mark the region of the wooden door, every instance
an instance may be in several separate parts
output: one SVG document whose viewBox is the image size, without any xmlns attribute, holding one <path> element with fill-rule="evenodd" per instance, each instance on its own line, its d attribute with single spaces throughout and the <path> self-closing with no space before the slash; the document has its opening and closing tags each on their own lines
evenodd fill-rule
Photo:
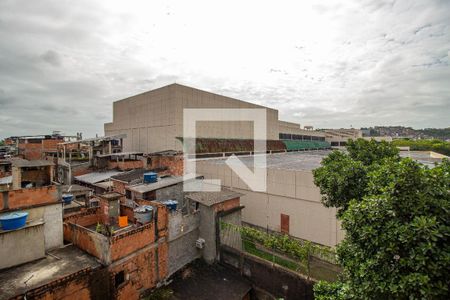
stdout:
<svg viewBox="0 0 450 300">
<path fill-rule="evenodd" d="M 284 233 L 289 234 L 289 215 L 283 214 L 281 214 L 281 232 Z"/>
</svg>

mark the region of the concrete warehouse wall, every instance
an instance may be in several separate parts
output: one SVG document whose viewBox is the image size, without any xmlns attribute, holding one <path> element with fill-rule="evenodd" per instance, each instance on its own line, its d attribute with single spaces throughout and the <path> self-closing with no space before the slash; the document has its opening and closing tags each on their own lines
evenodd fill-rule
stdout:
<svg viewBox="0 0 450 300">
<path fill-rule="evenodd" d="M 182 150 L 181 142 L 175 139 L 183 136 L 183 108 L 267 108 L 267 139 L 278 140 L 278 111 L 276 110 L 208 92 L 177 84 L 173 84 L 164 87 L 127 98 L 113 103 L 113 122 L 104 124 L 105 135 L 120 134 L 124 133 L 128 135 L 124 142 L 124 151 L 135 151 L 152 152 L 166 150 Z M 249 139 L 253 138 L 253 122 L 220 122 L 206 121 L 197 123 L 197 137 L 214 138 L 232 138 Z"/>
<path fill-rule="evenodd" d="M 204 175 L 206 179 L 220 179 L 223 185 L 244 194 L 241 198 L 241 204 L 245 206 L 242 212 L 242 221 L 275 231 L 281 231 L 281 214 L 289 215 L 289 234 L 295 237 L 330 246 L 334 246 L 342 240 L 344 233 L 341 229 L 338 221 L 335 216 L 336 209 L 324 207 L 321 201 L 320 190 L 314 185 L 312 172 L 305 170 L 293 171 L 267 168 L 267 192 L 263 193 L 250 191 L 248 187 L 227 165 L 204 161 L 197 161 L 197 174 Z"/>
<path fill-rule="evenodd" d="M 279 121 L 278 124 L 280 133 L 292 134 L 303 135 L 314 136 L 325 137 L 325 133 L 321 132 L 322 131 L 305 130 L 300 128 L 300 124 L 289 122 L 283 121 Z"/>
<path fill-rule="evenodd" d="M 38 222 L 16 230 L 8 231 L 0 231 L 0 269 L 2 269 L 18 265 L 44 257 L 45 257 L 44 232 L 44 226 L 43 222 Z"/>
</svg>

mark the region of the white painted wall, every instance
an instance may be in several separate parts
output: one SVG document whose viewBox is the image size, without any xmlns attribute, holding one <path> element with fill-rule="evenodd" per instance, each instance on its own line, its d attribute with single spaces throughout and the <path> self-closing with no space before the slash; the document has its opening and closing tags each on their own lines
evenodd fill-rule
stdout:
<svg viewBox="0 0 450 300">
<path fill-rule="evenodd" d="M 44 238 L 44 225 L 40 222 L 36 222 L 33 224 L 16 230 L 0 232 L 0 269 L 11 267 L 45 257 Z"/>
<path fill-rule="evenodd" d="M 55 248 L 61 247 L 63 244 L 63 210 L 62 203 L 54 203 L 56 204 L 47 205 L 23 210 L 29 213 L 27 221 L 37 221 L 42 220 L 44 223 L 43 229 L 44 231 L 44 240 L 45 250 L 49 250 Z"/>
</svg>

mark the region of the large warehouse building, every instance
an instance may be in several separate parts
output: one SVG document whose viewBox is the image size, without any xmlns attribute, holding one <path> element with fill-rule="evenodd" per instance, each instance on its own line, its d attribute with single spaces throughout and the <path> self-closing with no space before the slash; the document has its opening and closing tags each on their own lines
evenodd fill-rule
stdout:
<svg viewBox="0 0 450 300">
<path fill-rule="evenodd" d="M 283 232 L 298 238 L 333 247 L 343 239 L 344 234 L 336 217 L 336 209 L 325 207 L 321 202 L 321 196 L 319 188 L 314 184 L 312 170 L 320 166 L 320 161 L 331 151 L 323 150 L 321 151 L 314 151 L 282 153 L 267 155 L 267 190 L 263 192 L 252 191 L 239 176 L 232 171 L 225 162 L 226 158 L 205 159 L 197 161 L 197 173 L 204 175 L 206 179 L 220 179 L 222 185 L 241 193 L 241 202 L 245 207 L 242 212 L 242 220 L 246 223 L 277 232 Z M 239 157 L 241 161 L 249 167 L 253 165 L 253 156 Z"/>
<path fill-rule="evenodd" d="M 330 145 L 325 142 L 325 132 L 301 129 L 299 124 L 281 121 L 278 118 L 278 110 L 238 100 L 178 84 L 172 84 L 167 86 L 117 101 L 113 103 L 113 122 L 105 124 L 104 129 L 107 136 L 126 133 L 127 137 L 124 141 L 124 151 L 137 151 L 147 153 L 168 150 L 182 150 L 182 144 L 180 140 L 183 136 L 183 108 L 265 108 L 267 117 L 267 139 L 272 141 L 287 140 L 286 148 L 326 148 Z M 228 140 L 232 139 L 245 140 L 253 139 L 253 123 L 248 121 L 235 121 L 225 122 L 205 121 L 197 124 L 197 137 Z"/>
</svg>

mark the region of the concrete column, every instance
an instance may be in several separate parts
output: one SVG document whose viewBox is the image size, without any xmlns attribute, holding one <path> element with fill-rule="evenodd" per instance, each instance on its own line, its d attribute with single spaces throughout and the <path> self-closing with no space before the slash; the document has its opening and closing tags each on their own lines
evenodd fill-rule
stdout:
<svg viewBox="0 0 450 300">
<path fill-rule="evenodd" d="M 205 206 L 201 204 L 199 208 L 200 214 L 200 220 L 201 220 L 199 228 L 199 237 L 205 239 L 205 246 L 202 252 L 203 259 L 208 263 L 213 264 L 216 258 L 216 231 L 215 216 L 215 212 L 213 208 Z"/>
<path fill-rule="evenodd" d="M 20 189 L 21 187 L 21 169 L 17 167 L 12 167 L 12 186 L 13 190 Z"/>
<path fill-rule="evenodd" d="M 54 180 L 54 166 L 49 166 L 50 178 L 50 182 L 53 182 Z"/>
<path fill-rule="evenodd" d="M 93 166 L 93 147 L 94 145 L 92 141 L 89 146 L 89 150 L 88 154 L 89 160 L 89 165 L 92 166 Z"/>
</svg>

